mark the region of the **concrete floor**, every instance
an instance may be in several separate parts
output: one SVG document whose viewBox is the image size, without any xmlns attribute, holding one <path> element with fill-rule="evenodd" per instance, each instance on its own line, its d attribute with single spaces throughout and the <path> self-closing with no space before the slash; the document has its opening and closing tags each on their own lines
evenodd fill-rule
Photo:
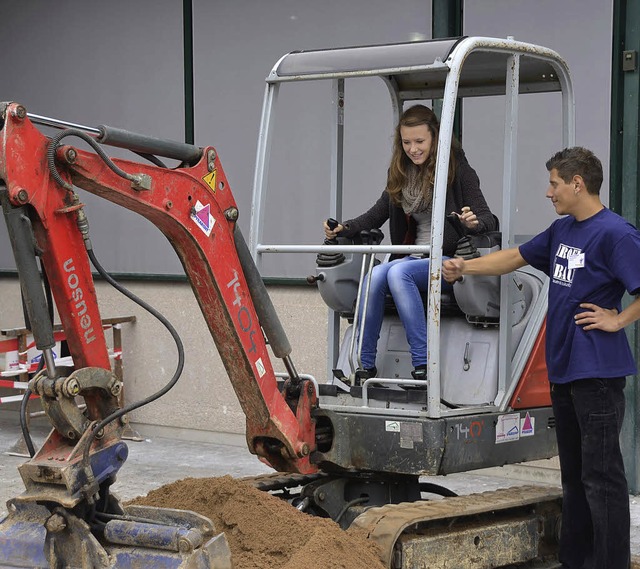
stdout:
<svg viewBox="0 0 640 569">
<path fill-rule="evenodd" d="M 243 446 L 180 440 L 174 438 L 151 436 L 140 427 L 136 427 L 142 436 L 142 441 L 128 441 L 129 457 L 119 474 L 112 491 L 124 500 L 146 494 L 151 490 L 167 483 L 187 477 L 209 477 L 227 475 L 239 477 L 272 472 Z M 504 470 L 504 476 L 497 476 L 504 469 L 492 469 L 488 471 L 449 475 L 445 477 L 433 477 L 429 480 L 447 487 L 460 494 L 466 494 L 525 484 L 557 484 L 557 475 L 541 474 L 541 469 L 531 469 L 531 476 L 526 467 Z M 5 504 L 8 499 L 21 493 L 24 488 L 16 467 L 27 458 L 8 455 L 7 451 L 15 447 L 17 442 L 21 441 L 20 429 L 15 420 L 17 416 L 3 417 L 0 413 L 0 515 L 6 511 Z M 632 524 L 632 555 L 640 557 L 640 496 L 630 496 Z M 35 446 L 40 446 L 47 432 L 47 424 L 44 419 L 32 421 L 31 428 Z M 640 565 L 634 563 L 634 568 Z"/>
</svg>

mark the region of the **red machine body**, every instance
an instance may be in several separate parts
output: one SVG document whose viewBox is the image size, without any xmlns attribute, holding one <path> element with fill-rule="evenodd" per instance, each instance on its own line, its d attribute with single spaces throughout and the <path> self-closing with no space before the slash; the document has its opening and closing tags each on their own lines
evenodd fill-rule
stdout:
<svg viewBox="0 0 640 569">
<path fill-rule="evenodd" d="M 308 473 L 314 471 L 308 459 L 315 437 L 310 410 L 317 405 L 315 390 L 303 385 L 295 402 L 287 401 L 279 389 L 258 319 L 238 257 L 234 239 L 237 207 L 215 148 L 203 148 L 201 159 L 191 167 L 172 170 L 113 158 L 113 163 L 126 172 L 148 177 L 150 189 L 134 189 L 129 181 L 115 174 L 98 155 L 61 145 L 54 156 L 63 176 L 74 185 L 146 217 L 166 235 L 178 253 L 247 419 L 247 439 L 250 450 L 280 470 Z M 78 213 L 82 208 L 74 194 L 58 184 L 51 175 L 47 160 L 49 141 L 27 118 L 23 107 L 12 102 L 6 109 L 0 144 L 0 176 L 6 183 L 10 201 L 16 206 L 28 206 L 38 245 L 76 368 L 94 367 L 110 370 L 107 348 L 100 326 L 101 321 L 93 279 L 82 233 L 78 230 Z M 36 459 L 42 462 L 57 453 L 58 440 L 49 442 Z M 85 396 L 90 420 L 102 420 L 90 393 Z"/>
</svg>

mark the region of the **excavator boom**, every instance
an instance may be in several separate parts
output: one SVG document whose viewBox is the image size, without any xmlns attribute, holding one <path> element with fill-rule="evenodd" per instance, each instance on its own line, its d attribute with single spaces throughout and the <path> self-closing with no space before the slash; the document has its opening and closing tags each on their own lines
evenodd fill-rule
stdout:
<svg viewBox="0 0 640 569">
<path fill-rule="evenodd" d="M 131 536 L 141 534 L 141 529 L 104 528 L 91 513 L 97 507 L 102 515 L 124 515 L 104 496 L 127 455 L 127 446 L 121 439 L 127 409 L 119 409 L 117 397 L 122 386 L 111 372 L 90 262 L 96 259 L 90 237 L 88 220 L 75 188 L 80 188 L 144 216 L 163 232 L 178 254 L 247 419 L 247 441 L 250 450 L 276 469 L 310 474 L 316 470 L 308 460 L 316 441 L 311 411 L 317 404 L 315 386 L 297 375 L 289 357 L 290 348 L 250 257 L 236 223 L 238 210 L 215 148 L 197 149 L 197 157 L 175 169 L 110 158 L 86 134 L 70 129 L 51 139 L 43 135 L 30 120 L 24 107 L 15 103 L 0 104 L 0 196 L 37 348 L 43 350 L 45 366 L 30 383 L 30 389 L 40 395 L 54 429 L 40 450 L 20 469 L 27 491 L 15 499 L 14 507 L 24 515 L 1 534 L 2 552 L 15 549 L 17 527 L 28 515 L 44 522 L 49 555 L 67 564 L 72 557 L 61 545 L 61 536 L 76 530 L 86 537 L 97 533 L 100 540 L 113 543 L 123 530 Z M 57 369 L 49 353 L 54 344 L 51 321 L 43 297 L 36 257 L 41 259 L 66 336 L 75 370 Z M 278 384 L 263 335 L 271 339 L 275 353 L 284 359 L 291 376 L 284 386 Z M 61 144 L 63 138 L 76 135 L 95 147 L 96 153 Z M 79 410 L 74 401 L 79 394 L 85 398 L 86 411 Z M 110 521 L 111 526 L 130 521 L 126 517 Z M 144 540 L 129 537 L 130 545 L 144 544 Z M 70 540 L 74 552 L 80 545 L 77 538 Z M 103 557 L 99 545 L 94 546 L 95 557 Z M 49 539 L 55 532 L 49 527 L 59 529 L 57 540 Z M 214 534 L 209 527 L 201 535 Z"/>
</svg>

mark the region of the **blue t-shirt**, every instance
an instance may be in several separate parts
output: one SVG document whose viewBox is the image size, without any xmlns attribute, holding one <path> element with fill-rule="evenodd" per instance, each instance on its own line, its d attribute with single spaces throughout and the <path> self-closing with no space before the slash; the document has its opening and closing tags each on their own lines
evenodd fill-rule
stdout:
<svg viewBox="0 0 640 569">
<path fill-rule="evenodd" d="M 623 218 L 606 208 L 580 223 L 571 215 L 557 220 L 546 230 L 518 248 L 520 253 L 529 264 L 550 276 L 546 339 L 546 358 L 549 380 L 553 383 L 566 383 L 577 379 L 619 377 L 635 374 L 636 368 L 624 329 L 614 333 L 597 330 L 584 331 L 573 319 L 576 314 L 587 311 L 579 306 L 582 302 L 592 303 L 602 308 L 621 310 L 621 300 L 625 290 L 632 294 L 640 293 L 640 232 Z"/>
</svg>

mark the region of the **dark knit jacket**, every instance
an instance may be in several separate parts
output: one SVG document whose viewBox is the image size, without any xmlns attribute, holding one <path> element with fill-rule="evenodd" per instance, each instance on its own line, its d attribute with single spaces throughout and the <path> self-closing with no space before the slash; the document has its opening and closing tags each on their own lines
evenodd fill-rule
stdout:
<svg viewBox="0 0 640 569">
<path fill-rule="evenodd" d="M 456 170 L 454 178 L 447 190 L 445 215 L 455 211 L 460 214 L 463 206 L 469 206 L 480 222 L 474 230 L 469 229 L 468 233 L 482 233 L 497 230 L 497 218 L 492 214 L 480 189 L 478 176 L 473 168 L 469 164 L 463 151 L 456 152 Z M 401 206 L 396 206 L 391 201 L 386 189 L 377 201 L 368 211 L 357 217 L 344 222 L 340 235 L 349 238 L 356 236 L 361 231 L 380 227 L 389 219 L 389 225 L 390 237 L 392 245 L 415 244 L 415 222 L 411 216 L 406 215 Z M 443 240 L 443 254 L 450 257 L 454 255 L 459 236 L 450 222 L 445 222 Z"/>
</svg>

